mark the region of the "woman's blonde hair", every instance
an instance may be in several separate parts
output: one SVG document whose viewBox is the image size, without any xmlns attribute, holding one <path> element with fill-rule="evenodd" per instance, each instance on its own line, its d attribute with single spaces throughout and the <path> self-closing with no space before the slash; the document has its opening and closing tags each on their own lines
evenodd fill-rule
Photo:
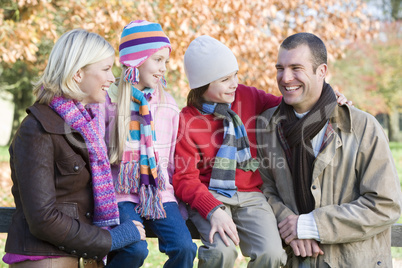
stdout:
<svg viewBox="0 0 402 268">
<path fill-rule="evenodd" d="M 119 164 L 124 151 L 124 147 L 125 143 L 129 137 L 129 126 L 131 119 L 131 113 L 130 106 L 131 98 L 132 94 L 131 83 L 124 80 L 124 76 L 127 69 L 127 67 L 123 65 L 122 72 L 118 82 L 117 105 L 117 110 L 116 117 L 117 117 L 114 121 L 114 126 L 111 126 L 110 136 L 109 151 L 109 159 L 111 164 Z M 158 91 L 158 105 L 166 102 L 165 92 L 161 82 L 156 90 Z M 156 114 L 153 114 L 154 123 L 157 116 L 158 110 L 156 110 Z"/>
<path fill-rule="evenodd" d="M 80 101 L 87 95 L 79 87 L 73 77 L 79 70 L 91 64 L 98 62 L 115 55 L 113 47 L 102 37 L 96 33 L 92 33 L 82 29 L 74 29 L 62 35 L 56 43 L 51 51 L 47 65 L 43 74 L 34 86 L 34 94 L 38 102 L 48 104 L 50 103 L 54 96 L 62 96 Z"/>
</svg>

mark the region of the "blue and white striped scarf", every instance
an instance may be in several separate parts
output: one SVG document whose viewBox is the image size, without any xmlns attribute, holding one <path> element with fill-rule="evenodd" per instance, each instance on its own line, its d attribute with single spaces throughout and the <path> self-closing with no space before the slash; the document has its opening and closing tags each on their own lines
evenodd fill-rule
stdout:
<svg viewBox="0 0 402 268">
<path fill-rule="evenodd" d="M 249 141 L 245 128 L 240 118 L 231 108 L 230 104 L 205 102 L 202 106 L 202 112 L 206 114 L 213 114 L 223 120 L 224 132 L 223 142 L 216 155 L 212 171 L 209 186 L 209 190 L 215 190 L 219 193 L 232 198 L 237 189 L 235 182 L 236 169 L 239 168 L 247 171 L 250 170 L 255 171 L 258 167 L 258 162 L 252 158 L 250 150 Z"/>
</svg>

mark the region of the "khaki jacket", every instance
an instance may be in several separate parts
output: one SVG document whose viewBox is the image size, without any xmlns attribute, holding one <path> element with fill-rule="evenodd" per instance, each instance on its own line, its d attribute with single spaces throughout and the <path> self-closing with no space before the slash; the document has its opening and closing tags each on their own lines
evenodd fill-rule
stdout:
<svg viewBox="0 0 402 268">
<path fill-rule="evenodd" d="M 309 265 L 302 267 L 392 267 L 391 249 L 391 225 L 400 218 L 402 199 L 399 180 L 387 139 L 381 127 L 374 117 L 355 108 L 344 105 L 336 107 L 330 122 L 334 130 L 329 137 L 330 142 L 318 155 L 314 163 L 311 191 L 315 201 L 315 207 L 313 215 L 317 225 L 320 238 L 320 246 L 325 254 L 315 259 L 308 258 Z M 278 223 L 291 214 L 299 215 L 295 200 L 291 173 L 283 150 L 277 138 L 276 132 L 279 110 L 275 107 L 264 112 L 257 121 L 257 133 L 258 155 L 261 162 L 260 171 L 264 183 L 262 189 L 275 213 Z M 287 267 L 299 267 L 301 258 L 296 257 L 289 246 Z"/>
</svg>

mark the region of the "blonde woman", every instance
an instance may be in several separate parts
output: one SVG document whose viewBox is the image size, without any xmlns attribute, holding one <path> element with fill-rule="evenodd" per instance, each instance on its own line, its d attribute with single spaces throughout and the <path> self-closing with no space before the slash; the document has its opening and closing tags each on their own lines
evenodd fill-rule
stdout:
<svg viewBox="0 0 402 268">
<path fill-rule="evenodd" d="M 14 137 L 9 150 L 13 193 L 16 209 L 8 235 L 3 261 L 13 267 L 78 267 L 79 262 L 103 267 L 102 259 L 111 250 L 145 239 L 145 232 L 141 223 L 133 221 L 112 228 L 119 224 L 119 216 L 104 137 L 104 120 L 98 104 L 105 101 L 106 91 L 115 80 L 111 71 L 115 53 L 113 47 L 101 36 L 77 28 L 62 35 L 53 48 L 43 75 L 36 84 L 34 90 L 36 101 L 34 105 L 28 108 L 28 113 Z"/>
</svg>

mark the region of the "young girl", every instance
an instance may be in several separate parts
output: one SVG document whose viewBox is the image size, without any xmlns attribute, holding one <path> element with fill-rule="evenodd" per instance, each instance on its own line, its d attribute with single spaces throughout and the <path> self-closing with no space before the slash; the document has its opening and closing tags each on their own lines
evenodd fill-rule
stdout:
<svg viewBox="0 0 402 268">
<path fill-rule="evenodd" d="M 207 36 L 200 36 L 191 42 L 184 56 L 184 66 L 191 90 L 187 99 L 187 107 L 182 109 L 176 151 L 176 172 L 173 177 L 173 183 L 177 197 L 192 206 L 188 215 L 199 231 L 204 245 L 198 249 L 199 267 L 232 267 L 237 257 L 236 245 L 239 245 L 243 255 L 251 258 L 248 267 L 278 267 L 286 262 L 286 256 L 278 231 L 275 217 L 261 190 L 262 180 L 257 170 L 258 164 L 255 159 L 257 155 L 255 125 L 257 116 L 268 108 L 279 105 L 281 98 L 238 83 L 237 73 L 238 65 L 236 58 L 229 48 L 214 38 Z"/>
<path fill-rule="evenodd" d="M 171 183 L 171 179 L 174 172 L 174 154 L 178 127 L 179 115 L 177 106 L 172 96 L 163 90 L 165 83 L 164 76 L 171 49 L 170 42 L 159 24 L 145 21 L 133 21 L 126 26 L 122 32 L 119 50 L 120 61 L 123 66 L 122 74 L 118 86 L 109 90 L 109 99 L 106 111 L 109 128 L 109 132 L 106 137 L 109 141 L 109 153 L 116 190 L 121 223 L 131 220 L 145 221 L 158 237 L 160 251 L 165 253 L 170 257 L 163 267 L 192 267 L 197 248 L 193 242 L 184 220 L 180 213 Z M 114 252 L 107 267 L 141 267 L 148 253 L 146 240 Z"/>
</svg>

